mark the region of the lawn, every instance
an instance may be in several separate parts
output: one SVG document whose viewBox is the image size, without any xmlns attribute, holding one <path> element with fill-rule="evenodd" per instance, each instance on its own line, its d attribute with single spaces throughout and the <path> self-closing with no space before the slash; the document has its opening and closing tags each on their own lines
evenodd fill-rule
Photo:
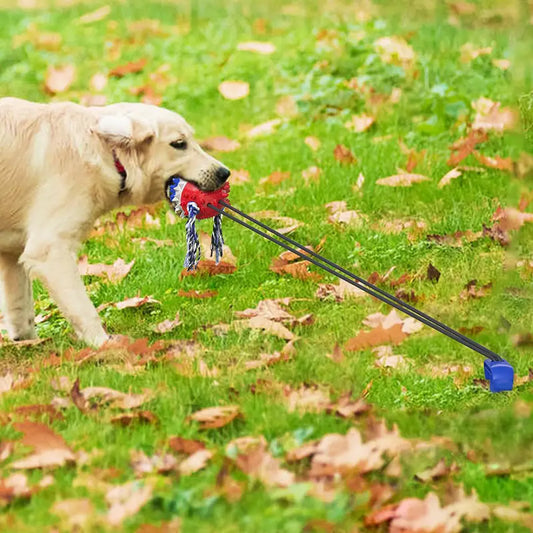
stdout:
<svg viewBox="0 0 533 533">
<path fill-rule="evenodd" d="M 184 224 L 164 205 L 128 209 L 102 219 L 80 251 L 93 264 L 133 263 L 126 276 L 87 275 L 84 281 L 109 333 L 132 338 L 96 352 L 79 342 L 38 281 L 33 284 L 42 343 L 26 346 L 0 339 L 0 527 L 2 531 L 279 532 L 320 531 L 533 531 L 533 390 L 532 355 L 533 277 L 532 10 L 527 1 L 425 2 L 317 2 L 246 1 L 71 3 L 49 9 L 37 2 L 0 2 L 0 95 L 43 101 L 69 100 L 90 104 L 135 101 L 155 102 L 183 114 L 207 147 L 233 171 L 231 202 L 279 229 L 290 227 L 292 237 L 494 350 L 513 364 L 517 379 L 513 392 L 491 394 L 483 377 L 483 357 L 427 327 L 413 325 L 373 298 L 346 292 L 333 277 L 303 263 L 294 267 L 279 257 L 281 249 L 227 219 L 222 222 L 230 254 L 223 269 L 206 260 L 204 271 L 188 276 L 182 272 L 185 244 Z M 138 296 L 154 298 L 122 310 L 110 304 Z M 163 334 L 153 328 L 178 315 L 179 324 Z M 197 224 L 209 234 L 210 219 Z"/>
</svg>

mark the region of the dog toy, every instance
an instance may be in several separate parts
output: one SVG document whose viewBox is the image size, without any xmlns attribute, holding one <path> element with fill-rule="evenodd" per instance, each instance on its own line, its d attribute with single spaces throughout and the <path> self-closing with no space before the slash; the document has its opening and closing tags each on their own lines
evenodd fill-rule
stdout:
<svg viewBox="0 0 533 533">
<path fill-rule="evenodd" d="M 212 209 L 208 204 L 217 206 L 220 201 L 228 198 L 230 188 L 228 182 L 217 190 L 209 192 L 202 191 L 189 182 L 174 176 L 167 187 L 167 196 L 171 203 L 175 212 L 183 218 L 188 218 L 186 225 L 186 239 L 187 249 L 183 267 L 190 271 L 196 269 L 201 255 L 200 243 L 196 227 L 196 219 L 214 218 L 211 240 L 211 258 L 215 254 L 216 263 L 218 264 L 223 254 L 223 247 L 224 243 L 221 220 L 222 214 Z"/>
</svg>

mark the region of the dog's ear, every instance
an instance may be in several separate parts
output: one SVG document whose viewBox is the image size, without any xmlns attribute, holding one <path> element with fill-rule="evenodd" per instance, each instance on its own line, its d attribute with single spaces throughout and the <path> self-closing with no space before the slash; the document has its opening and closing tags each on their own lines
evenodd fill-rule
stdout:
<svg viewBox="0 0 533 533">
<path fill-rule="evenodd" d="M 151 142 L 155 134 L 154 130 L 146 123 L 136 120 L 124 115 L 106 115 L 100 118 L 96 126 L 92 131 L 98 135 L 103 140 L 111 146 L 117 147 L 132 148 Z"/>
</svg>

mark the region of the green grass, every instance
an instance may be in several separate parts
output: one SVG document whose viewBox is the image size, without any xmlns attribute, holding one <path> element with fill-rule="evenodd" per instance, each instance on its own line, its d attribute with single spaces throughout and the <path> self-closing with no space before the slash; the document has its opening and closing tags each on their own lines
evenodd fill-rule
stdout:
<svg viewBox="0 0 533 533">
<path fill-rule="evenodd" d="M 406 272 L 420 275 L 403 286 L 419 296 L 418 306 L 451 326 L 484 327 L 474 338 L 510 360 L 519 376 L 527 374 L 533 352 L 531 346 L 514 347 L 511 336 L 530 331 L 533 302 L 531 271 L 515 267 L 517 260 L 532 261 L 533 223 L 513 233 L 512 245 L 505 249 L 486 237 L 458 248 L 426 240 L 425 235 L 481 230 L 499 205 L 516 207 L 523 195 L 531 200 L 531 177 L 519 179 L 504 171 L 468 172 L 441 190 L 436 183 L 448 170 L 449 144 L 465 134 L 467 122 L 474 118 L 471 102 L 483 96 L 519 109 L 519 98 L 532 90 L 530 53 L 533 42 L 525 14 L 526 2 L 478 2 L 476 15 L 464 15 L 452 26 L 445 3 L 413 2 L 407 11 L 382 0 L 368 6 L 368 18 L 361 23 L 355 3 L 217 1 L 162 3 L 134 1 L 113 4 L 108 18 L 88 25 L 77 25 L 76 18 L 102 5 L 93 3 L 27 11 L 11 6 L 0 12 L 0 94 L 49 102 L 42 88 L 47 65 L 76 64 L 78 76 L 70 91 L 54 98 L 79 100 L 93 74 L 145 56 L 149 62 L 144 72 L 110 80 L 104 91 L 108 102 L 136 100 L 129 88 L 143 85 L 160 65 L 169 64 L 174 81 L 164 90 L 162 105 L 182 113 L 195 128 L 199 139 L 220 135 L 241 139 L 240 150 L 218 155 L 231 169 L 247 168 L 252 181 L 232 189 L 232 202 L 247 212 L 272 209 L 306 223 L 292 235 L 302 243 L 316 244 L 325 237 L 324 255 L 365 277 L 395 267 L 394 278 Z M 16 406 L 50 402 L 56 394 L 49 381 L 57 375 L 79 378 L 82 386 L 107 386 L 121 391 L 151 389 L 156 393 L 146 407 L 158 416 L 160 424 L 119 428 L 109 422 L 109 409 L 88 417 L 74 407 L 64 410 L 64 419 L 50 424 L 75 449 L 103 451 L 87 465 L 54 470 L 54 485 L 3 508 L 0 521 L 2 531 L 42 531 L 65 527 L 50 510 L 53 503 L 68 498 L 90 497 L 99 513 L 107 509 L 102 493 L 72 484 L 84 474 L 118 469 L 111 483 L 119 484 L 135 478 L 128 459 L 132 448 L 151 455 L 164 448 L 168 435 L 203 439 L 217 454 L 208 467 L 188 477 L 157 476 L 153 499 L 123 525 L 125 532 L 180 516 L 184 531 L 300 531 L 313 520 L 328 520 L 336 531 L 353 531 L 367 512 L 368 493 L 340 492 L 331 504 L 303 495 L 302 489 L 267 489 L 238 472 L 233 475 L 247 484 L 240 501 L 229 504 L 215 489 L 216 477 L 224 462 L 224 446 L 237 436 L 264 435 L 275 455 L 283 456 L 286 441 L 307 441 L 331 432 L 345 433 L 351 426 L 364 427 L 366 418 L 347 421 L 330 414 L 289 414 L 279 394 L 251 389 L 260 379 L 298 387 L 304 382 L 328 386 L 334 398 L 349 390 L 356 398 L 372 379 L 368 398 L 377 417 L 398 425 L 403 436 L 428 440 L 434 435 L 449 436 L 458 446 L 456 453 L 441 450 L 404 466 L 404 475 L 395 482 L 393 502 L 408 496 L 423 497 L 431 488 L 444 493 L 445 481 L 427 485 L 414 480 L 413 474 L 435 463 L 442 455 L 457 462 L 461 470 L 454 478 L 486 502 L 533 501 L 533 481 L 527 474 L 485 477 L 484 464 L 508 461 L 513 464 L 532 462 L 533 418 L 516 415 L 515 402 L 533 403 L 532 384 L 495 396 L 468 380 L 458 388 L 451 378 L 434 379 L 416 369 L 450 362 L 473 365 L 475 377 L 482 377 L 482 357 L 426 327 L 393 350 L 415 362 L 410 372 L 377 369 L 370 351 L 348 353 L 339 365 L 324 356 L 356 334 L 368 314 L 389 309 L 368 297 L 337 303 L 315 299 L 316 283 L 277 275 L 267 268 L 280 250 L 226 219 L 224 227 L 225 240 L 239 260 L 235 274 L 179 279 L 184 252 L 183 224 L 166 224 L 165 207 L 159 208 L 160 229 L 140 229 L 91 239 L 82 246 L 92 262 L 136 261 L 131 273 L 116 286 L 91 278 L 90 296 L 96 305 L 136 295 L 153 295 L 161 306 L 101 312 L 107 331 L 156 340 L 152 326 L 179 311 L 184 324 L 162 338 L 194 339 L 203 346 L 203 360 L 221 371 L 216 378 L 181 376 L 171 363 L 151 364 L 131 376 L 110 362 L 77 364 L 64 360 L 59 367 L 39 367 L 51 353 L 82 348 L 66 321 L 57 314 L 39 326 L 40 335 L 53 340 L 31 348 L 1 346 L 0 370 L 23 373 L 31 367 L 37 370 L 29 387 L 0 395 L 3 413 L 11 413 Z M 220 337 L 204 326 L 232 322 L 235 311 L 257 306 L 258 300 L 288 296 L 295 298 L 289 310 L 297 316 L 313 312 L 315 324 L 293 328 L 299 337 L 294 358 L 270 367 L 245 373 L 243 363 L 282 348 L 284 341 L 252 330 L 232 331 Z M 347 88 L 343 82 L 356 77 L 382 95 L 401 87 L 401 102 L 381 105 L 376 114 L 376 124 L 366 133 L 350 133 L 343 125 L 353 115 L 369 109 L 366 96 Z M 413 74 L 382 62 L 372 46 L 377 38 L 392 35 L 407 36 L 417 55 Z M 409 188 L 387 188 L 375 183 L 406 164 L 397 139 L 427 155 L 416 170 L 432 179 Z M 238 402 L 245 417 L 219 430 L 201 431 L 185 418 L 200 408 Z M 300 114 L 281 125 L 276 134 L 248 140 L 241 125 L 255 125 L 276 117 L 275 104 L 282 95 L 293 95 Z M 522 151 L 532 149 L 517 132 L 493 136 L 479 148 L 484 155 L 518 158 Z M 326 202 L 344 200 L 369 220 L 359 228 L 343 228 L 327 223 Z M 60 32 L 63 45 L 50 52 L 27 43 L 14 48 L 11 41 L 33 23 L 42 32 Z M 405 234 L 389 235 L 376 228 L 379 221 L 413 217 L 428 224 L 419 238 L 411 242 Z M 220 81 L 247 80 L 251 94 L 241 101 L 225 101 L 216 89 Z M 236 51 L 238 42 L 266 39 L 278 49 L 270 57 Z M 144 19 L 158 19 L 164 34 L 139 37 L 128 32 L 130 22 Z M 465 301 L 458 297 L 467 281 L 494 284 L 487 297 Z M 492 53 L 464 64 L 459 59 L 462 43 L 493 47 Z M 521 531 L 519 525 L 495 521 L 466 527 L 470 531 Z M 355 165 L 340 165 L 332 155 L 336 144 L 348 145 L 358 159 Z M 217 297 L 200 301 L 177 296 L 178 289 L 217 290 Z M 291 178 L 276 186 L 260 186 L 259 179 L 277 170 L 291 171 Z M 176 241 L 175 247 L 141 247 L 130 239 L 143 236 Z M 323 170 L 319 181 L 306 185 L 300 172 L 313 164 Z M 53 305 L 39 283 L 34 286 L 38 313 Z M 443 273 L 437 285 L 426 280 L 424 274 L 430 262 Z M 8 422 L 0 430 L 1 440 L 21 437 Z M 309 134 L 321 139 L 321 147 L 314 153 L 303 142 Z M 509 72 L 493 67 L 491 58 L 509 58 Z M 111 60 L 107 53 L 115 41 L 121 43 L 122 57 Z M 324 28 L 333 33 L 333 46 L 316 38 Z M 351 190 L 360 172 L 366 177 L 361 194 Z M 3 478 L 12 472 L 9 459 L 1 465 Z M 479 165 L 471 155 L 465 164 Z"/>
</svg>

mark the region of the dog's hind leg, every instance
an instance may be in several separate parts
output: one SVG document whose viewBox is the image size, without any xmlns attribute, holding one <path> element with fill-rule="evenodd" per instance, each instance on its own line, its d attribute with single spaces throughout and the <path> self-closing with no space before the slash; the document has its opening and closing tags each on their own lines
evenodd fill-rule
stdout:
<svg viewBox="0 0 533 533">
<path fill-rule="evenodd" d="M 26 272 L 23 267 L 18 261 L 18 256 L 5 253 L 0 253 L 0 281 L 2 297 L 2 308 L 6 322 L 9 336 L 14 340 L 24 340 L 36 338 L 34 322 L 34 308 L 31 282 Z"/>
</svg>

